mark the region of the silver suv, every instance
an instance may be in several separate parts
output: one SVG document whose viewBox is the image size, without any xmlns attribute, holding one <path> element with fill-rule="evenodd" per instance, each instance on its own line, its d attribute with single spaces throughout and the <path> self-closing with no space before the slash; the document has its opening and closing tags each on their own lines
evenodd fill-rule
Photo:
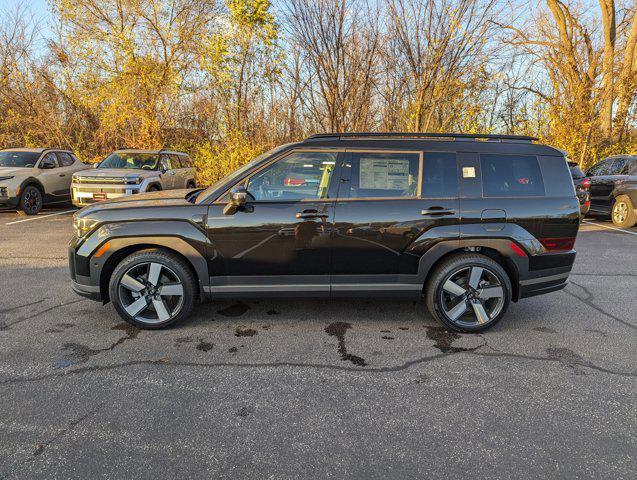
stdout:
<svg viewBox="0 0 637 480">
<path fill-rule="evenodd" d="M 71 186 L 72 202 L 75 206 L 81 207 L 99 201 L 145 192 L 174 189 L 182 189 L 195 188 L 195 171 L 191 160 L 186 153 L 162 150 L 136 150 L 128 149 L 115 151 L 95 166 L 93 171 L 84 171 L 74 176 Z"/>
<path fill-rule="evenodd" d="M 43 204 L 68 202 L 70 198 L 70 185 L 73 174 L 79 171 L 87 169 L 91 167 L 83 163 L 70 151 L 65 150 L 41 148 L 17 148 L 0 150 L 0 206 L 9 206 L 30 215 L 36 215 L 41 209 Z"/>
</svg>

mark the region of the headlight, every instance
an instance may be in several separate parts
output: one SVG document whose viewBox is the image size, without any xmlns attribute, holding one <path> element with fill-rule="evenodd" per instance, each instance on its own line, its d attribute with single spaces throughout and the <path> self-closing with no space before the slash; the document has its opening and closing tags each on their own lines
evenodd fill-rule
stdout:
<svg viewBox="0 0 637 480">
<path fill-rule="evenodd" d="M 88 218 L 79 218 L 75 217 L 73 223 L 75 233 L 78 238 L 82 238 L 94 228 L 98 222 L 97 220 Z"/>
<path fill-rule="evenodd" d="M 9 180 L 15 177 L 13 176 L 0 176 L 0 181 Z"/>
<path fill-rule="evenodd" d="M 125 178 L 125 183 L 128 184 L 139 184 L 141 180 L 139 177 L 135 177 L 133 178 Z"/>
</svg>

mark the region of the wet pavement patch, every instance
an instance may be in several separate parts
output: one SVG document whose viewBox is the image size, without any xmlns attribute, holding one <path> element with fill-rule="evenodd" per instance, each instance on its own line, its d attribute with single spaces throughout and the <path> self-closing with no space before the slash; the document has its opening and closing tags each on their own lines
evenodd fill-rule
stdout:
<svg viewBox="0 0 637 480">
<path fill-rule="evenodd" d="M 561 363 L 573 369 L 575 374 L 581 375 L 585 375 L 586 373 L 578 367 L 583 366 L 592 366 L 591 362 L 586 360 L 578 354 L 567 348 L 549 348 L 545 350 L 550 359 L 557 360 Z"/>
<path fill-rule="evenodd" d="M 384 335 L 386 336 L 382 336 L 381 338 L 387 340 L 393 340 L 394 338 L 395 337 Z"/>
<path fill-rule="evenodd" d="M 249 337 L 254 336 L 258 334 L 257 330 L 251 328 L 243 327 L 245 326 L 240 326 L 236 328 L 235 332 L 235 336 L 240 337 Z"/>
<path fill-rule="evenodd" d="M 175 340 L 175 345 L 177 346 L 182 344 L 194 342 L 192 341 L 194 340 L 190 337 L 180 337 L 176 339 Z"/>
<path fill-rule="evenodd" d="M 402 330 L 405 331 L 410 329 L 407 327 L 399 327 L 399 330 Z"/>
<path fill-rule="evenodd" d="M 381 333 L 389 333 L 392 331 L 388 330 L 380 330 Z"/>
<path fill-rule="evenodd" d="M 248 305 L 242 302 L 239 302 L 217 311 L 220 314 L 229 317 L 237 317 L 242 315 L 246 313 L 250 308 Z"/>
<path fill-rule="evenodd" d="M 341 356 L 341 360 L 350 362 L 358 366 L 365 366 L 367 365 L 366 361 L 362 358 L 347 352 L 345 341 L 345 334 L 347 330 L 351 328 L 351 324 L 344 322 L 334 322 L 326 327 L 325 331 L 328 335 L 337 337 L 338 343 L 338 352 Z"/>
<path fill-rule="evenodd" d="M 551 328 L 545 327 L 537 327 L 532 329 L 535 331 L 545 333 L 557 333 L 557 331 Z"/>
<path fill-rule="evenodd" d="M 212 349 L 214 345 L 213 343 L 207 342 L 204 341 L 200 339 L 198 344 L 195 348 L 200 351 L 206 352 Z"/>
<path fill-rule="evenodd" d="M 44 451 L 46 446 L 40 443 L 37 443 L 35 446 L 33 453 L 34 457 L 35 456 L 41 455 Z"/>
<path fill-rule="evenodd" d="M 453 342 L 461 337 L 458 333 L 448 330 L 443 327 L 433 326 L 428 326 L 426 329 L 426 334 L 428 338 L 435 341 L 433 346 L 444 353 L 451 353 L 469 351 L 475 350 L 475 348 L 470 348 L 456 347 L 452 346 Z"/>
<path fill-rule="evenodd" d="M 84 345 L 76 343 L 63 343 L 63 348 L 66 352 L 65 356 L 54 364 L 54 368 L 66 368 L 73 365 L 87 362 L 89 358 L 106 350 L 107 349 L 93 349 Z"/>
<path fill-rule="evenodd" d="M 238 352 L 238 348 L 236 347 L 232 347 L 228 349 L 228 352 L 231 353 L 236 353 Z"/>
</svg>

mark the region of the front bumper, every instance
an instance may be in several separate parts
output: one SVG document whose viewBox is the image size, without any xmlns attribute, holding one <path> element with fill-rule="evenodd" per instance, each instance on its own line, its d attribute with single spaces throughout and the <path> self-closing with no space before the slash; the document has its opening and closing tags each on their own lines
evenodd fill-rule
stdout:
<svg viewBox="0 0 637 480">
<path fill-rule="evenodd" d="M 0 185 L 0 206 L 4 206 L 15 207 L 19 204 L 19 198 L 15 189 L 10 187 L 6 185 Z"/>
<path fill-rule="evenodd" d="M 90 267 L 88 263 L 88 259 L 77 254 L 75 248 L 75 237 L 71 242 L 68 250 L 69 272 L 72 284 L 72 288 L 74 292 L 84 297 L 97 301 L 102 301 L 101 289 L 99 283 L 92 279 L 89 271 Z"/>
</svg>

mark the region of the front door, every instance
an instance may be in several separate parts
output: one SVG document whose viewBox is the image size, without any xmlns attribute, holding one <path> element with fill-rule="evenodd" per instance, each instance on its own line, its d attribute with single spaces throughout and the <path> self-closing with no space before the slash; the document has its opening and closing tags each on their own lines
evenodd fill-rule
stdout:
<svg viewBox="0 0 637 480">
<path fill-rule="evenodd" d="M 329 296 L 330 253 L 329 239 L 333 224 L 334 206 L 333 192 L 335 187 L 332 181 L 339 153 L 330 151 L 292 151 L 256 172 L 242 183 L 253 197 L 244 208 L 231 215 L 224 215 L 225 198 L 210 205 L 207 221 L 207 231 L 213 247 L 210 263 L 212 294 L 239 293 L 245 291 L 277 294 L 296 291 L 313 292 L 318 296 Z"/>
<path fill-rule="evenodd" d="M 177 174 L 174 163 L 171 159 L 169 155 L 163 153 L 160 157 L 160 176 L 162 183 L 162 189 L 166 190 L 178 188 L 177 183 Z"/>
<path fill-rule="evenodd" d="M 40 173 L 40 177 L 44 186 L 46 191 L 45 193 L 55 197 L 63 196 L 69 194 L 69 183 L 67 174 L 60 168 L 56 154 L 53 152 L 47 152 L 42 158 L 39 163 Z M 54 166 L 51 168 L 42 168 L 45 164 Z"/>
<path fill-rule="evenodd" d="M 457 162 L 455 153 L 443 152 L 377 151 L 352 151 L 344 154 L 342 176 L 335 209 L 335 222 L 332 246 L 332 297 L 347 296 L 357 293 L 366 294 L 370 291 L 392 294 L 399 292 L 419 293 L 423 286 L 417 278 L 421 250 L 426 249 L 429 242 L 425 240 L 428 236 L 458 238 Z"/>
</svg>

